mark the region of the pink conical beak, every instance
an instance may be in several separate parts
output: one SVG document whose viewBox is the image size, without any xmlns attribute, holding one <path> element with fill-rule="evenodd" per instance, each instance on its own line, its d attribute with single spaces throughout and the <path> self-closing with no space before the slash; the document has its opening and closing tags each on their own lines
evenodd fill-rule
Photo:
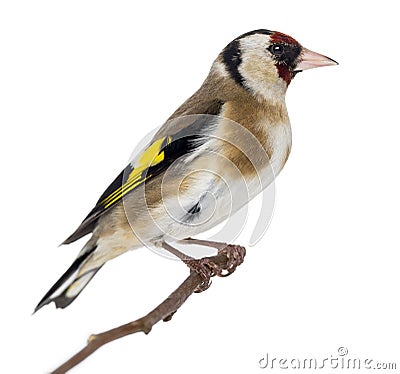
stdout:
<svg viewBox="0 0 400 374">
<path fill-rule="evenodd" d="M 319 67 L 335 65 L 339 65 L 335 60 L 307 49 L 308 48 L 304 48 L 300 56 L 300 61 L 297 65 L 295 71 L 300 71 Z"/>
</svg>

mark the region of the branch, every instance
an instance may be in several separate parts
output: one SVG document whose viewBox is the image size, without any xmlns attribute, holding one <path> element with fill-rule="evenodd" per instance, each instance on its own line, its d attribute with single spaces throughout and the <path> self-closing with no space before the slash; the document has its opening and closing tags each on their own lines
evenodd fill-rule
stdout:
<svg viewBox="0 0 400 374">
<path fill-rule="evenodd" d="M 98 334 L 90 335 L 86 346 L 58 368 L 51 373 L 54 374 L 61 374 L 66 372 L 80 363 L 102 346 L 108 343 L 125 336 L 139 332 L 149 333 L 155 324 L 162 320 L 169 321 L 174 313 L 179 309 L 188 298 L 202 282 L 201 276 L 195 272 L 191 272 L 184 282 L 166 299 L 159 305 L 145 316 L 134 321 L 109 330 Z M 229 259 L 224 252 L 223 252 L 208 259 L 223 269 L 227 269 L 229 265 Z"/>
</svg>

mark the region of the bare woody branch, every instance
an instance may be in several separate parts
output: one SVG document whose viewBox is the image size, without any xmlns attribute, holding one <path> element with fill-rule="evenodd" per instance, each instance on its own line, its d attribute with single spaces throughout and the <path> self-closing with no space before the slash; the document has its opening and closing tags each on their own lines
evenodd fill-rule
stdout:
<svg viewBox="0 0 400 374">
<path fill-rule="evenodd" d="M 139 332 L 149 333 L 155 324 L 162 320 L 169 321 L 174 313 L 176 312 L 203 281 L 200 275 L 195 272 L 191 272 L 184 282 L 159 305 L 145 316 L 134 321 L 101 333 L 92 335 L 89 338 L 86 346 L 63 364 L 51 373 L 56 374 L 66 373 L 69 370 L 77 365 L 84 360 L 98 349 L 108 343 L 125 336 Z M 223 251 L 214 256 L 209 258 L 213 263 L 222 269 L 227 269 L 230 265 L 230 259 Z"/>
</svg>

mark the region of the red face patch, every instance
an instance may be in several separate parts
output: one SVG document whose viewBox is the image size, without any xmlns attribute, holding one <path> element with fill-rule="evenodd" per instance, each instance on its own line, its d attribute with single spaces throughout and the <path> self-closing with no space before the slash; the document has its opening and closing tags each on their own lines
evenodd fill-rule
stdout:
<svg viewBox="0 0 400 374">
<path fill-rule="evenodd" d="M 282 43 L 295 45 L 299 45 L 299 44 L 296 40 L 289 36 L 280 32 L 274 32 L 270 37 L 270 41 L 273 43 Z"/>
<path fill-rule="evenodd" d="M 272 44 L 276 43 L 280 43 L 290 45 L 300 46 L 298 42 L 293 38 L 287 35 L 280 32 L 274 32 L 270 37 L 270 41 Z M 289 85 L 292 79 L 292 75 L 287 65 L 278 63 L 275 65 L 277 69 L 279 77 L 281 78 Z"/>
<path fill-rule="evenodd" d="M 276 66 L 278 73 L 279 77 L 283 79 L 287 84 L 288 85 L 290 84 L 292 77 L 292 76 L 287 66 L 278 64 L 274 65 Z"/>
</svg>

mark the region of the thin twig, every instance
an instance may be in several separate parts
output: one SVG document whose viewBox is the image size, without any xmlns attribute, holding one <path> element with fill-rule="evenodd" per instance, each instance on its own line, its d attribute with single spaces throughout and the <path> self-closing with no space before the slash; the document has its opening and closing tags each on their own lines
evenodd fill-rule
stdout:
<svg viewBox="0 0 400 374">
<path fill-rule="evenodd" d="M 195 272 L 191 272 L 184 282 L 166 299 L 152 311 L 145 316 L 134 321 L 101 333 L 90 336 L 86 346 L 58 368 L 51 373 L 56 374 L 61 374 L 66 372 L 77 365 L 84 360 L 99 348 L 108 343 L 115 340 L 128 335 L 139 332 L 149 333 L 155 324 L 162 320 L 169 321 L 174 313 L 177 311 L 202 282 L 201 276 Z M 217 255 L 209 258 L 210 260 L 223 269 L 227 268 L 229 260 L 225 253 L 220 253 Z"/>
</svg>

